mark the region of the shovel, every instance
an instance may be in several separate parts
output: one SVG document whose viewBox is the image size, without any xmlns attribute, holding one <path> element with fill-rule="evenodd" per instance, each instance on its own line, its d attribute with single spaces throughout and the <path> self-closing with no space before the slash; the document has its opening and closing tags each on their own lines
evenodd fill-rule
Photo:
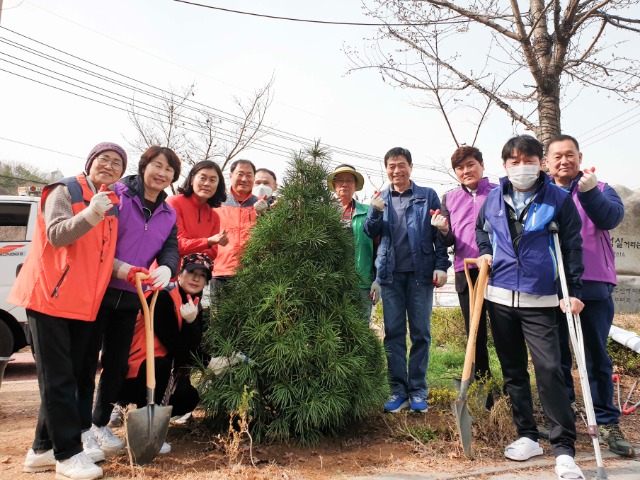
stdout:
<svg viewBox="0 0 640 480">
<path fill-rule="evenodd" d="M 469 458 L 473 458 L 471 446 L 472 438 L 472 420 L 467 407 L 467 396 L 469 387 L 473 380 L 475 361 L 476 339 L 483 307 L 484 293 L 488 280 L 489 265 L 487 261 L 466 258 L 464 262 L 465 271 L 469 287 L 470 310 L 469 333 L 462 376 L 458 396 L 452 405 L 456 416 L 456 422 L 465 455 Z M 478 278 L 475 287 L 471 281 L 468 264 L 478 264 L 480 269 Z"/>
<path fill-rule="evenodd" d="M 126 419 L 127 437 L 128 445 L 134 461 L 137 465 L 144 465 L 152 461 L 159 452 L 166 438 L 172 410 L 172 406 L 159 406 L 154 404 L 154 392 L 156 383 L 155 378 L 153 314 L 159 290 L 155 291 L 152 298 L 150 310 L 142 290 L 141 280 L 147 278 L 146 274 L 137 273 L 136 278 L 136 288 L 141 301 L 145 324 L 146 358 L 146 370 L 147 406 L 129 412 Z"/>
</svg>

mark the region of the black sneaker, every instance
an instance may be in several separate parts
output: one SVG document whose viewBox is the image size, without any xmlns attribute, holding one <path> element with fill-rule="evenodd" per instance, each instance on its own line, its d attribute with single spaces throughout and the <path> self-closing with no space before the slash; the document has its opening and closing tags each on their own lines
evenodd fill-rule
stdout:
<svg viewBox="0 0 640 480">
<path fill-rule="evenodd" d="M 599 438 L 601 443 L 607 443 L 609 450 L 618 455 L 625 457 L 631 458 L 635 457 L 635 452 L 630 442 L 626 440 L 620 429 L 618 424 L 606 424 L 604 425 L 598 425 Z"/>
</svg>

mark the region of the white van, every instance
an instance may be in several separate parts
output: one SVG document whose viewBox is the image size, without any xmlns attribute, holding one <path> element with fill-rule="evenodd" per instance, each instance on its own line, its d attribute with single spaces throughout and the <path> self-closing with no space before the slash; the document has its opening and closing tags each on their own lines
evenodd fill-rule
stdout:
<svg viewBox="0 0 640 480">
<path fill-rule="evenodd" d="M 6 196 L 0 195 L 0 357 L 8 357 L 28 344 L 27 337 L 27 320 L 24 308 L 9 304 L 6 299 L 18 273 L 28 254 L 35 228 L 40 199 L 38 196 Z"/>
</svg>

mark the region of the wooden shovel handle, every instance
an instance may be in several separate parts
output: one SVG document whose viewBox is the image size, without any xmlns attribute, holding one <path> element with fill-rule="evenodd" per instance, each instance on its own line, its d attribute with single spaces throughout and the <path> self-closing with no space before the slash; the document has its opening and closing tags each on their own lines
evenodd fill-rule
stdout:
<svg viewBox="0 0 640 480">
<path fill-rule="evenodd" d="M 484 292 L 488 283 L 489 263 L 484 259 L 478 258 L 476 259 L 464 259 L 465 273 L 469 285 L 470 307 L 469 333 L 462 376 L 462 382 L 470 380 L 473 365 L 475 362 L 476 340 L 480 319 L 482 313 L 484 298 Z M 479 276 L 474 286 L 471 280 L 468 267 L 471 262 L 479 266 Z"/>
<path fill-rule="evenodd" d="M 140 299 L 145 323 L 146 362 L 146 387 L 154 391 L 156 383 L 155 375 L 154 348 L 154 337 L 153 314 L 159 290 L 155 290 L 152 297 L 151 306 L 151 311 L 148 305 L 142 289 L 142 280 L 149 278 L 148 274 L 138 272 L 135 277 L 137 293 Z M 148 404 L 153 404 L 153 394 L 150 401 L 148 398 Z"/>
</svg>

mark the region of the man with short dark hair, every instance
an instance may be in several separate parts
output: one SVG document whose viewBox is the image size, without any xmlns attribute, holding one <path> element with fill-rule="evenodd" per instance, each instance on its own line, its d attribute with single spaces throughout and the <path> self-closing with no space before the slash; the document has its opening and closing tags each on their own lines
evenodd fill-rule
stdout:
<svg viewBox="0 0 640 480">
<path fill-rule="evenodd" d="M 264 168 L 258 168 L 255 173 L 253 193 L 260 198 L 266 195 L 265 199 L 270 206 L 276 201 L 276 192 L 278 187 L 276 174 L 271 170 Z"/>
<path fill-rule="evenodd" d="M 562 254 L 568 286 L 571 313 L 579 313 L 584 305 L 579 301 L 583 268 L 580 232 L 581 222 L 575 206 L 567 192 L 554 185 L 549 177 L 540 171 L 544 148 L 539 141 L 527 134 L 511 138 L 503 147 L 502 157 L 507 176 L 500 179 L 500 186 L 490 192 L 479 213 L 476 224 L 476 239 L 480 255 L 492 264 L 492 271 L 485 297 L 495 345 L 502 369 L 505 387 L 511 401 L 513 418 L 519 438 L 505 448 L 505 457 L 519 462 L 544 453 L 538 442 L 539 436 L 534 416 L 528 365 L 527 345 L 534 365 L 540 401 L 551 426 L 549 438 L 556 461 L 556 472 L 559 478 L 585 478 L 574 460 L 576 434 L 574 417 L 561 373 L 558 322 L 555 311 L 558 304 L 555 256 Z M 553 221 L 558 224 L 562 252 L 553 252 L 548 226 Z"/>
<path fill-rule="evenodd" d="M 256 168 L 252 161 L 240 159 L 233 162 L 230 168 L 230 190 L 226 201 L 219 207 L 215 209 L 220 218 L 220 231 L 227 230 L 229 242 L 224 248 L 220 248 L 214 263 L 212 286 L 212 293 L 215 297 L 215 291 L 228 280 L 230 276 L 235 275 L 245 245 L 250 235 L 250 230 L 256 222 L 256 217 L 265 212 L 268 207 L 267 201 L 258 199 L 252 192 Z"/>
<path fill-rule="evenodd" d="M 619 427 L 620 412 L 613 402 L 614 385 L 612 380 L 613 366 L 607 351 L 607 340 L 614 316 L 614 303 L 611 295 L 616 285 L 615 259 L 609 231 L 619 225 L 624 216 L 624 206 L 616 191 L 606 183 L 599 182 L 595 174 L 595 168 L 581 170 L 582 156 L 576 139 L 568 135 L 557 135 L 550 139 L 547 149 L 546 163 L 556 184 L 569 192 L 577 208 L 582 220 L 581 234 L 584 252 L 583 258 L 585 270 L 583 276 L 582 300 L 585 305 L 581 317 L 587 371 L 596 419 L 600 436 L 612 452 L 625 457 L 635 457 L 635 452 L 630 442 L 625 439 Z M 566 322 L 560 321 L 560 331 L 563 373 L 571 401 L 575 401 L 573 378 L 571 374 L 572 360 L 570 355 Z"/>
<path fill-rule="evenodd" d="M 386 351 L 391 395 L 384 407 L 385 411 L 395 413 L 410 407 L 412 411 L 427 412 L 427 384 L 426 377 L 431 339 L 430 326 L 434 284 L 439 287 L 446 282 L 449 263 L 446 248 L 437 237 L 437 229 L 431 225 L 430 210 L 440 209 L 440 202 L 435 191 L 431 188 L 417 186 L 410 178 L 413 166 L 410 151 L 397 147 L 388 151 L 384 158 L 387 176 L 392 186 L 373 196 L 364 227 L 366 233 L 370 238 L 381 237 L 376 259 L 377 276 L 376 280 L 381 287 L 385 333 L 384 343 Z M 408 321 L 411 345 L 407 370 L 406 326 Z"/>
</svg>

